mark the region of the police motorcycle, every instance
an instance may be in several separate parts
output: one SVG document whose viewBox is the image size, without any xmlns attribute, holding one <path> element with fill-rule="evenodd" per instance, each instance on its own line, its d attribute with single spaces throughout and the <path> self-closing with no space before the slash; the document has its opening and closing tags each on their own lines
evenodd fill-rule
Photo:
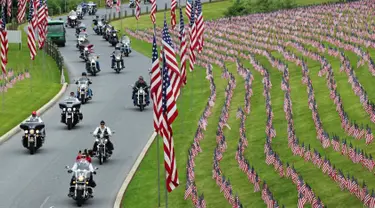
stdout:
<svg viewBox="0 0 375 208">
<path fill-rule="evenodd" d="M 97 17 L 97 19 L 94 19 L 93 22 L 94 26 L 93 28 L 94 32 L 98 35 L 103 35 L 104 27 L 104 19 L 103 17 L 100 21 Z"/>
<path fill-rule="evenodd" d="M 78 35 L 77 40 L 76 48 L 79 48 L 80 45 L 84 43 L 87 39 L 88 37 L 87 33 L 83 32 L 82 32 Z"/>
<path fill-rule="evenodd" d="M 79 20 L 82 20 L 83 19 L 83 15 L 84 15 L 83 13 L 83 9 L 81 5 L 78 5 L 76 11 L 77 16 Z"/>
<path fill-rule="evenodd" d="M 96 138 L 97 146 L 97 150 L 95 154 L 96 155 L 91 155 L 97 157 L 99 160 L 99 164 L 101 165 L 105 162 L 110 158 L 112 154 L 110 154 L 106 145 L 110 136 L 107 134 L 102 134 L 104 135 L 99 134 L 97 135 L 93 135 L 94 138 Z M 112 131 L 112 134 L 115 134 L 115 131 Z M 90 134 L 93 134 L 93 132 L 90 132 Z"/>
<path fill-rule="evenodd" d="M 148 87 L 145 88 L 141 87 L 139 88 L 133 85 L 129 85 L 134 89 L 134 87 L 137 91 L 135 95 L 134 99 L 136 99 L 135 103 L 140 109 L 140 111 L 143 111 L 146 106 L 148 106 L 146 98 L 147 95 L 146 90 L 150 88 Z"/>
<path fill-rule="evenodd" d="M 68 16 L 67 20 L 67 24 L 65 24 L 66 28 L 68 25 L 72 28 L 73 28 L 77 26 L 77 18 L 78 18 L 76 13 L 74 13 L 76 12 L 72 13 L 69 15 Z"/>
<path fill-rule="evenodd" d="M 72 183 L 70 184 L 70 188 L 73 188 L 74 192 L 74 194 L 70 196 L 71 195 L 67 195 L 70 197 L 74 200 L 75 200 L 78 207 L 81 207 L 85 201 L 93 197 L 92 193 L 93 193 L 92 188 L 89 183 L 90 183 L 90 179 L 92 178 L 92 174 L 96 174 L 97 167 L 95 167 L 93 172 L 90 171 L 90 165 L 87 160 L 83 159 L 80 160 L 76 162 L 77 166 L 77 168 L 74 172 Z M 66 169 L 68 169 L 68 173 L 73 173 L 73 171 L 70 166 L 65 166 Z"/>
<path fill-rule="evenodd" d="M 91 15 L 95 15 L 97 11 L 97 5 L 91 1 L 87 3 L 88 9 L 88 14 Z"/>
<path fill-rule="evenodd" d="M 112 26 L 109 24 L 107 22 L 104 26 L 103 31 L 104 31 L 103 33 L 103 37 L 107 42 L 109 39 L 111 34 Z"/>
<path fill-rule="evenodd" d="M 118 34 L 118 32 L 121 30 L 111 30 L 109 38 L 109 40 L 108 40 L 111 45 L 114 46 L 119 43 Z"/>
<path fill-rule="evenodd" d="M 89 72 L 92 76 L 96 76 L 96 75 L 99 71 L 97 67 L 97 60 L 99 59 L 99 55 L 98 55 L 91 53 L 88 56 L 88 60 L 86 62 L 86 70 L 88 74 Z"/>
<path fill-rule="evenodd" d="M 130 38 L 127 36 L 123 35 L 121 39 L 121 50 L 123 54 L 124 54 L 127 58 L 132 51 L 131 50 L 131 45 L 130 47 L 131 42 Z"/>
<path fill-rule="evenodd" d="M 120 44 L 117 44 L 114 52 L 111 56 L 113 60 L 114 58 L 114 71 L 115 69 L 116 73 L 121 73 L 119 72 L 125 68 L 125 66 L 123 64 L 123 60 L 122 53 L 120 49 Z"/>
<path fill-rule="evenodd" d="M 77 38 L 78 36 L 81 32 L 86 32 L 86 27 L 84 23 L 79 22 L 79 24 L 76 28 L 75 34 Z"/>
<path fill-rule="evenodd" d="M 68 126 L 68 130 L 70 130 L 76 125 L 83 119 L 83 117 L 82 113 L 79 112 L 81 106 L 81 102 L 76 100 L 76 99 L 69 98 L 69 99 L 62 101 L 64 102 L 59 103 L 59 106 L 62 111 L 61 116 L 61 122 L 67 125 Z"/>
<path fill-rule="evenodd" d="M 92 99 L 92 98 L 89 93 L 89 85 L 91 84 L 89 80 L 81 78 L 74 83 L 77 85 L 78 85 L 77 92 L 77 98 L 82 102 L 80 103 L 85 104 L 87 101 Z"/>
<path fill-rule="evenodd" d="M 43 132 L 42 132 L 45 127 L 45 124 L 43 123 L 31 121 L 26 121 L 20 125 L 20 128 L 24 131 L 24 135 L 22 138 L 22 142 L 23 146 L 29 150 L 30 154 L 34 154 L 38 148 L 39 149 L 43 145 L 44 141 L 43 135 L 42 137 Z"/>
</svg>

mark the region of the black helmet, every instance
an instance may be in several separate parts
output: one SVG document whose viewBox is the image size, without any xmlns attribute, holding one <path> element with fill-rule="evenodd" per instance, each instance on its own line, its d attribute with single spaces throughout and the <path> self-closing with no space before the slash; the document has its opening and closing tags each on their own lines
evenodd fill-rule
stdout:
<svg viewBox="0 0 375 208">
<path fill-rule="evenodd" d="M 105 123 L 103 119 L 100 123 L 100 125 L 105 125 Z"/>
<path fill-rule="evenodd" d="M 87 73 L 86 72 L 82 72 L 82 76 L 87 76 Z"/>
<path fill-rule="evenodd" d="M 75 93 L 74 92 L 70 92 L 71 97 L 72 96 L 75 96 Z"/>
</svg>

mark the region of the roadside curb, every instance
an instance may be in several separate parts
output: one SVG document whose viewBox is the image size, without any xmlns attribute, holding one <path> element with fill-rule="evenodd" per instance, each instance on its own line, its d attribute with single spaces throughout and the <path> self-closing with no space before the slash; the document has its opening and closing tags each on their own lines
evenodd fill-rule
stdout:
<svg viewBox="0 0 375 208">
<path fill-rule="evenodd" d="M 113 208 L 121 208 L 121 204 L 123 196 L 124 195 L 127 188 L 135 174 L 141 162 L 145 156 L 147 152 L 157 135 L 156 132 L 154 132 L 139 155 L 137 159 L 129 172 L 122 185 L 116 197 L 116 199 Z"/>
<path fill-rule="evenodd" d="M 38 114 L 40 115 L 47 111 L 50 108 L 60 99 L 67 89 L 68 83 L 64 83 L 61 88 L 59 92 L 47 103 L 39 109 L 37 111 Z M 0 137 L 0 145 L 8 140 L 13 136 L 18 133 L 21 129 L 19 127 L 20 124 L 24 122 L 27 118 L 25 120 L 3 135 L 3 136 Z"/>
</svg>

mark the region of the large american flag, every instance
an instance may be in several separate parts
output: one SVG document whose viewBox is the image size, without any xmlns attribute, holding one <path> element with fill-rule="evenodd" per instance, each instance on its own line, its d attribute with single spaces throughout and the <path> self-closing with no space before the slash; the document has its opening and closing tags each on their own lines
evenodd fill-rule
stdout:
<svg viewBox="0 0 375 208">
<path fill-rule="evenodd" d="M 171 25 L 172 29 L 175 29 L 176 23 L 176 14 L 177 0 L 171 0 Z"/>
<path fill-rule="evenodd" d="M 156 0 L 151 0 L 150 2 L 152 6 L 151 7 L 150 17 L 153 24 L 156 24 L 156 17 L 157 7 Z"/>
<path fill-rule="evenodd" d="M 154 33 L 152 49 L 152 58 L 151 79 L 151 98 L 153 101 L 153 114 L 154 128 L 155 132 L 161 135 L 160 132 L 160 119 L 162 111 L 161 107 L 162 101 L 162 91 L 161 87 L 162 83 L 161 76 L 161 71 L 159 61 L 158 53 L 157 49 L 155 33 Z"/>
<path fill-rule="evenodd" d="M 180 8 L 180 28 L 179 37 L 181 42 L 180 45 L 180 62 L 181 82 L 181 87 L 183 83 L 183 85 L 186 85 L 187 81 L 186 71 L 187 53 L 187 47 L 186 38 L 184 21 L 183 14 L 181 7 Z"/>
<path fill-rule="evenodd" d="M 178 113 L 172 89 L 168 72 L 168 66 L 166 58 L 164 53 L 163 53 L 162 84 L 162 113 L 161 124 L 160 126 L 163 139 L 164 147 L 164 163 L 166 174 L 166 187 L 169 192 L 173 191 L 179 184 L 176 160 L 174 148 L 173 135 L 172 124 Z M 164 20 L 164 21 L 166 25 L 166 20 Z"/>
<path fill-rule="evenodd" d="M 116 6 L 116 12 L 120 12 L 121 6 L 121 0 L 118 0 Z"/>
<path fill-rule="evenodd" d="M 189 49 L 190 47 L 189 62 L 189 70 L 192 71 L 194 70 L 195 60 L 196 62 L 195 50 L 194 52 L 196 41 L 196 24 L 195 17 L 196 13 L 195 11 L 194 2 L 192 2 L 192 10 L 190 20 L 190 42 Z"/>
<path fill-rule="evenodd" d="M 6 14 L 5 7 L 3 7 L 2 16 L 0 22 L 0 27 L 1 25 L 0 32 L 1 50 L 0 49 L 1 61 L 1 68 L 3 76 L 6 76 L 7 74 L 6 68 L 7 62 L 8 61 L 7 54 L 9 49 L 8 42 L 8 37 L 6 27 L 6 17 L 5 12 Z"/>
<path fill-rule="evenodd" d="M 46 39 L 47 31 L 47 4 L 46 0 L 40 0 L 40 1 L 38 12 L 38 41 L 39 49 L 42 49 L 44 45 Z"/>
<path fill-rule="evenodd" d="M 189 21 L 190 21 L 191 18 L 192 4 L 193 3 L 192 0 L 187 0 L 186 5 L 185 12 L 187 16 Z"/>
<path fill-rule="evenodd" d="M 203 48 L 204 30 L 204 23 L 203 16 L 202 5 L 200 0 L 198 0 L 196 1 L 197 11 L 196 28 L 196 40 L 195 49 L 198 49 L 198 52 L 201 53 Z"/>
<path fill-rule="evenodd" d="M 37 16 L 35 7 L 36 5 L 34 1 L 36 0 L 30 0 L 30 5 L 28 19 L 28 46 L 30 50 L 30 56 L 32 60 L 34 60 L 37 52 L 36 51 L 36 47 L 35 30 L 37 25 L 36 16 Z"/>
<path fill-rule="evenodd" d="M 106 5 L 111 8 L 113 7 L 113 0 L 106 0 Z"/>
<path fill-rule="evenodd" d="M 7 0 L 7 16 L 10 17 L 11 17 L 12 13 L 12 0 Z"/>
<path fill-rule="evenodd" d="M 141 9 L 140 6 L 140 0 L 136 0 L 136 12 L 135 16 L 136 20 L 139 20 L 140 16 Z"/>
<path fill-rule="evenodd" d="M 26 4 L 27 0 L 18 0 L 17 7 L 18 5 L 17 16 L 18 23 L 22 23 L 22 22 L 24 19 L 26 11 Z"/>
<path fill-rule="evenodd" d="M 167 24 L 165 19 L 164 18 L 163 38 L 162 37 L 163 52 L 165 56 L 166 60 L 166 63 L 169 70 L 170 77 L 172 89 L 175 100 L 177 100 L 178 97 L 180 93 L 181 82 L 181 78 L 179 69 L 176 58 L 175 50 L 172 43 L 169 33 Z"/>
</svg>

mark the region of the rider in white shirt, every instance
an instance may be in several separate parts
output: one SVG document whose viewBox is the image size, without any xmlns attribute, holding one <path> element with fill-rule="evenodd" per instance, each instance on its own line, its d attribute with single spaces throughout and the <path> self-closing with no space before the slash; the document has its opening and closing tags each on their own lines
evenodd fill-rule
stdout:
<svg viewBox="0 0 375 208">
<path fill-rule="evenodd" d="M 95 169 L 90 161 L 89 163 L 87 159 L 86 158 L 87 150 L 85 150 L 85 154 L 81 154 L 80 155 L 81 151 L 79 151 L 79 159 L 77 160 L 76 161 L 73 166 L 70 170 L 67 171 L 70 173 L 72 173 L 72 176 L 70 184 L 69 192 L 68 196 L 71 197 L 74 195 L 74 188 L 75 188 L 73 183 L 75 175 L 75 172 L 78 171 L 78 164 L 84 164 L 88 165 L 88 168 L 91 174 L 90 174 L 89 185 L 90 187 L 89 192 L 92 197 L 93 192 L 93 188 L 97 187 L 96 186 L 96 184 L 94 180 L 93 181 L 93 176 L 92 174 L 96 174 L 96 173 Z"/>
<path fill-rule="evenodd" d="M 108 153 L 111 154 L 114 149 L 113 145 L 109 138 L 111 135 L 112 137 L 112 132 L 110 128 L 106 126 L 104 121 L 102 121 L 101 120 L 99 128 L 98 126 L 93 133 L 94 137 L 99 138 L 103 137 L 107 139 L 106 147 L 108 148 Z M 98 143 L 96 140 L 93 146 L 93 154 L 96 154 L 97 149 L 97 145 Z"/>
<path fill-rule="evenodd" d="M 37 117 L 37 112 L 35 111 L 33 111 L 31 116 L 25 121 L 28 122 L 32 122 L 43 123 L 43 121 L 38 115 Z M 42 134 L 41 135 L 42 138 L 44 139 L 46 135 L 45 130 L 45 128 L 44 128 L 42 129 L 41 130 Z"/>
</svg>

